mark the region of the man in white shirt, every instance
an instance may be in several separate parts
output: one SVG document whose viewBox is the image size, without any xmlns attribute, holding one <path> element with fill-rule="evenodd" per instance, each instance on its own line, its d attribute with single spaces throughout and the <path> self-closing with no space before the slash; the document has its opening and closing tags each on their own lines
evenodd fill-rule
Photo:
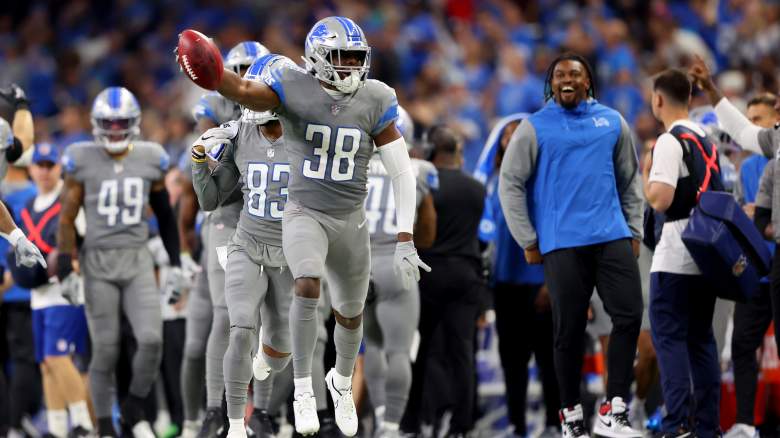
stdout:
<svg viewBox="0 0 780 438">
<path fill-rule="evenodd" d="M 662 425 L 664 436 L 683 437 L 694 433 L 701 438 L 710 438 L 719 435 L 719 411 L 720 372 L 716 345 L 712 330 L 715 295 L 682 241 L 681 234 L 687 225 L 691 210 L 698 201 L 698 194 L 708 190 L 722 190 L 717 149 L 699 126 L 689 120 L 688 108 L 690 99 L 691 85 L 685 74 L 677 70 L 667 70 L 656 76 L 653 86 L 652 107 L 654 116 L 663 123 L 667 131 L 658 138 L 650 159 L 643 171 L 645 197 L 653 209 L 666 215 L 666 220 L 652 260 L 651 273 L 650 310 L 651 330 L 660 368 L 664 400 L 667 412 Z M 693 425 L 689 422 L 691 408 L 695 408 Z M 694 400 L 690 400 L 691 380 L 693 384 Z"/>
</svg>

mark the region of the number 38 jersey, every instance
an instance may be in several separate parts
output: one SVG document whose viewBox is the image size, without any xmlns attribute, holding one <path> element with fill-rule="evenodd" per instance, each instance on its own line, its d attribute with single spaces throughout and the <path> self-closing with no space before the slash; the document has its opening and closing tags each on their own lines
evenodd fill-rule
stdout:
<svg viewBox="0 0 780 438">
<path fill-rule="evenodd" d="M 374 149 L 373 138 L 398 118 L 398 106 L 395 92 L 381 81 L 367 80 L 364 86 L 351 95 L 337 98 L 331 96 L 314 76 L 288 62 L 279 61 L 270 66 L 262 80 L 278 94 L 281 104 L 275 111 L 283 125 L 286 149 L 290 160 L 290 173 L 289 194 L 291 199 L 306 207 L 330 214 L 344 214 L 352 212 L 361 207 L 367 194 L 367 176 L 368 164 Z"/>
<path fill-rule="evenodd" d="M 278 247 L 282 247 L 282 217 L 288 193 L 288 183 L 290 176 L 290 166 L 285 148 L 285 136 L 272 142 L 260 133 L 258 124 L 232 121 L 239 124 L 237 133 L 233 140 L 232 145 L 228 145 L 220 159 L 220 166 L 229 166 L 234 168 L 233 175 L 240 175 L 240 183 L 243 196 L 243 206 L 239 216 L 237 230 L 259 242 Z M 217 184 L 226 187 L 234 186 L 232 181 L 222 181 Z"/>
<path fill-rule="evenodd" d="M 78 142 L 67 147 L 62 158 L 63 167 L 67 175 L 84 185 L 84 199 L 83 203 L 87 225 L 84 246 L 88 249 L 132 248 L 146 245 L 148 238 L 148 227 L 145 216 L 145 212 L 149 203 L 149 194 L 152 183 L 163 178 L 168 168 L 170 158 L 159 144 L 139 141 L 131 143 L 128 154 L 120 160 L 116 160 L 109 156 L 103 145 L 92 142 Z"/>
</svg>

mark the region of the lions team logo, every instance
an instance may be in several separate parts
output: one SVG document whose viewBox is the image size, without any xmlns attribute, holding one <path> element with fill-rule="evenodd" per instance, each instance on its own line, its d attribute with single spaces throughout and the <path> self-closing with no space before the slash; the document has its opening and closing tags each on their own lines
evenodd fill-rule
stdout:
<svg viewBox="0 0 780 438">
<path fill-rule="evenodd" d="M 744 254 L 740 256 L 732 267 L 732 274 L 736 277 L 741 276 L 747 268 L 748 262 Z"/>
<path fill-rule="evenodd" d="M 341 109 L 341 105 L 336 104 L 332 104 L 331 107 L 331 112 L 334 116 L 338 114 L 339 113 Z"/>
</svg>

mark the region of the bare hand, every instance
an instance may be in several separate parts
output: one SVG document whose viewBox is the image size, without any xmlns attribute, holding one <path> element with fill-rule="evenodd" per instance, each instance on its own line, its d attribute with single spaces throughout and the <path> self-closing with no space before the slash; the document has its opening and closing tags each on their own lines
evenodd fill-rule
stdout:
<svg viewBox="0 0 780 438">
<path fill-rule="evenodd" d="M 693 61 L 689 70 L 689 74 L 692 78 L 692 82 L 699 88 L 705 91 L 713 86 L 711 75 L 709 69 L 703 59 L 698 55 L 694 55 Z"/>
<path fill-rule="evenodd" d="M 756 209 L 755 203 L 746 203 L 742 208 L 746 215 L 752 220 L 754 219 L 755 213 L 755 207 Z"/>
<path fill-rule="evenodd" d="M 537 246 L 525 250 L 525 258 L 527 263 L 533 265 L 538 264 L 542 264 L 543 258 Z"/>
</svg>

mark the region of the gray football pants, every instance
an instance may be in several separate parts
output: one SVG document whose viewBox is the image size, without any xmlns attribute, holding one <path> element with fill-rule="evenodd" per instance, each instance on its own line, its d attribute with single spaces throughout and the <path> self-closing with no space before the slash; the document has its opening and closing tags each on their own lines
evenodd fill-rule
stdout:
<svg viewBox="0 0 780 438">
<path fill-rule="evenodd" d="M 206 396 L 208 408 L 221 407 L 223 394 L 225 388 L 223 368 L 223 361 L 229 340 L 229 319 L 225 297 L 225 272 L 219 262 L 216 247 L 226 247 L 236 228 L 227 227 L 222 224 L 215 224 L 209 221 L 207 226 L 209 226 L 207 243 L 204 247 L 204 251 L 207 252 L 207 276 L 213 312 L 211 326 L 206 347 Z"/>
<path fill-rule="evenodd" d="M 152 256 L 145 246 L 139 248 L 107 249 L 96 249 L 86 250 L 81 257 L 85 283 L 85 305 L 92 346 L 92 356 L 89 368 L 90 388 L 97 418 L 111 417 L 112 397 L 115 391 L 114 373 L 119 355 L 121 330 L 121 311 L 125 314 L 132 328 L 138 347 L 132 359 L 132 377 L 129 388 L 130 394 L 143 399 L 147 396 L 157 377 L 162 356 L 162 323 L 160 293 L 156 282 Z"/>
<path fill-rule="evenodd" d="M 362 207 L 351 213 L 336 217 L 304 207 L 288 199 L 283 220 L 283 249 L 294 278 L 323 278 L 326 269 L 331 292 L 332 308 L 347 319 L 361 315 L 367 294 L 371 266 L 369 236 L 366 221 L 365 211 Z M 302 378 L 311 376 L 312 359 L 317 337 L 316 301 L 296 296 L 291 307 L 290 322 L 293 345 L 294 378 Z M 362 337 L 362 324 L 355 329 L 349 329 L 337 324 L 334 330 L 334 342 L 336 346 L 336 371 L 342 376 L 351 376 Z"/>
<path fill-rule="evenodd" d="M 373 292 L 369 298 L 365 314 L 365 335 L 364 374 L 372 404 L 376 407 L 385 406 L 385 421 L 399 424 L 405 410 L 412 379 L 411 372 L 410 353 L 415 331 L 419 323 L 420 307 L 418 287 L 416 281 L 408 288 L 404 288 L 401 278 L 394 273 L 394 257 L 392 253 L 384 255 L 372 254 L 372 275 Z"/>
<path fill-rule="evenodd" d="M 205 381 L 205 359 L 206 345 L 212 322 L 212 307 L 208 284 L 207 263 L 207 251 L 204 251 L 200 259 L 201 272 L 197 275 L 195 283 L 188 296 L 187 309 L 184 357 L 181 369 L 181 383 L 184 414 L 184 419 L 193 421 L 197 420 L 202 400 Z M 206 234 L 207 227 L 203 227 L 202 237 Z M 206 243 L 205 236 L 201 240 Z"/>
<path fill-rule="evenodd" d="M 263 328 L 262 343 L 281 353 L 290 353 L 289 313 L 292 297 L 293 278 L 284 260 L 281 248 L 257 243 L 252 239 L 242 239 L 237 234 L 229 246 L 225 290 L 225 295 L 230 325 L 229 345 L 223 361 L 228 418 L 243 418 L 247 397 L 247 387 L 252 377 L 252 356 L 263 347 L 258 345 L 258 322 Z M 289 364 L 290 357 L 276 358 L 261 353 L 270 367 L 275 371 L 281 371 Z"/>
</svg>

